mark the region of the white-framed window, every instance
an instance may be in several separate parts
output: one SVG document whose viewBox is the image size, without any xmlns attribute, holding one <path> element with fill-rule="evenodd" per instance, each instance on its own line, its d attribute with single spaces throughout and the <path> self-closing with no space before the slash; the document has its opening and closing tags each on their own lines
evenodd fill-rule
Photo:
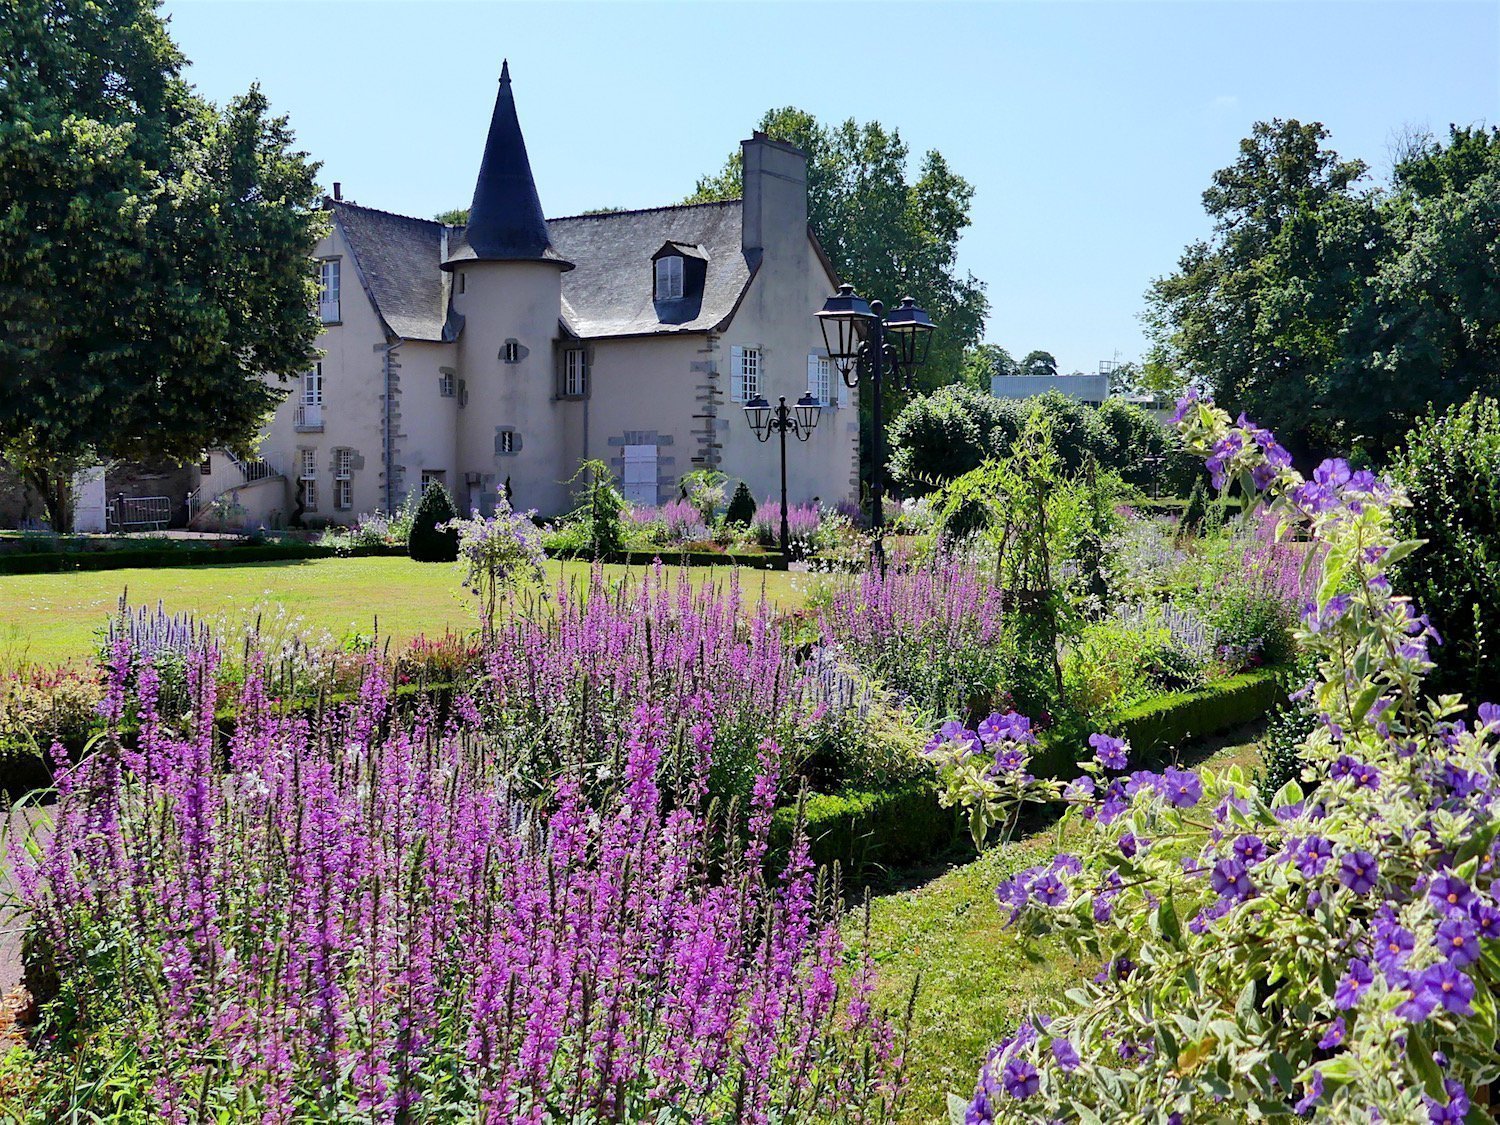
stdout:
<svg viewBox="0 0 1500 1125">
<path fill-rule="evenodd" d="M 424 494 L 430 484 L 437 483 L 446 486 L 446 470 L 429 470 L 425 469 L 421 471 L 421 489 Z"/>
<path fill-rule="evenodd" d="M 455 376 L 454 372 L 445 370 L 440 372 L 439 381 L 440 397 L 455 397 Z"/>
<path fill-rule="evenodd" d="M 730 397 L 733 402 L 746 403 L 760 394 L 761 354 L 758 348 L 747 348 L 736 345 L 731 348 L 731 376 Z"/>
<path fill-rule="evenodd" d="M 655 267 L 655 299 L 659 301 L 681 298 L 684 294 L 684 260 L 680 255 L 668 254 L 656 260 Z"/>
<path fill-rule="evenodd" d="M 825 407 L 832 406 L 833 382 L 832 364 L 828 357 L 814 353 L 809 355 L 807 369 L 808 375 L 807 392 Z"/>
<path fill-rule="evenodd" d="M 564 397 L 581 397 L 586 394 L 587 384 L 587 373 L 586 352 L 583 348 L 567 349 L 564 354 L 564 370 L 563 393 Z"/>
<path fill-rule="evenodd" d="M 313 368 L 304 374 L 303 379 L 302 404 L 310 406 L 321 406 L 323 402 L 323 378 L 322 365 L 319 361 Z"/>
<path fill-rule="evenodd" d="M 334 509 L 345 510 L 352 508 L 352 450 L 345 448 L 335 449 L 334 482 Z"/>
<path fill-rule="evenodd" d="M 622 464 L 622 492 L 626 500 L 635 505 L 655 505 L 658 500 L 657 478 L 658 474 L 657 445 L 653 444 L 624 445 Z"/>
<path fill-rule="evenodd" d="M 337 259 L 326 259 L 319 262 L 319 318 L 325 323 L 335 323 L 340 321 L 340 290 L 341 286 L 340 269 L 341 262 Z"/>
<path fill-rule="evenodd" d="M 316 449 L 301 449 L 299 453 L 299 477 L 302 486 L 304 510 L 316 511 L 318 507 L 317 474 L 316 465 Z"/>
</svg>

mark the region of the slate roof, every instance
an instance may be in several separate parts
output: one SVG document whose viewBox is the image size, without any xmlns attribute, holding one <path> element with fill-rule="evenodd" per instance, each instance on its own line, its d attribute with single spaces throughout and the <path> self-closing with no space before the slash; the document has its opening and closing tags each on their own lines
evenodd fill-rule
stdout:
<svg viewBox="0 0 1500 1125">
<path fill-rule="evenodd" d="M 547 220 L 552 249 L 576 267 L 562 276 L 562 322 L 569 331 L 582 338 L 702 332 L 723 327 L 738 307 L 759 263 L 748 258 L 741 245 L 741 201 L 735 201 L 594 214 Z M 409 340 L 451 340 L 457 336 L 463 320 L 449 310 L 449 274 L 441 268 L 445 251 L 463 243 L 463 228 L 447 228 L 435 221 L 392 214 L 345 201 L 327 201 L 355 256 L 360 277 L 390 331 Z M 694 245 L 707 260 L 704 292 L 678 301 L 654 302 L 652 257 L 669 241 Z"/>
<path fill-rule="evenodd" d="M 563 296 L 571 310 L 567 326 L 581 338 L 710 331 L 728 321 L 741 299 L 759 262 L 749 262 L 742 248 L 742 202 L 736 201 L 595 214 L 548 220 L 552 244 L 561 255 L 575 263 L 575 269 L 562 277 Z M 667 241 L 693 245 L 707 261 L 703 293 L 668 302 L 655 302 L 652 259 Z"/>
<path fill-rule="evenodd" d="M 439 223 L 378 210 L 347 202 L 325 201 L 345 235 L 355 259 L 356 272 L 389 332 L 406 339 L 439 340 L 456 338 L 462 319 L 449 313 L 449 291 L 451 276 L 440 269 L 443 227 Z"/>
</svg>

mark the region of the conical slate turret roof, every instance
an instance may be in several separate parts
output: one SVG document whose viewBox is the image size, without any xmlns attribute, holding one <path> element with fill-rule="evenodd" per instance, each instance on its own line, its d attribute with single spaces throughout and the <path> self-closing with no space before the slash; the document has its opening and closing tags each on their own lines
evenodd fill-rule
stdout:
<svg viewBox="0 0 1500 1125">
<path fill-rule="evenodd" d="M 499 88 L 466 228 L 455 242 L 444 264 L 445 269 L 464 261 L 549 261 L 567 270 L 573 267 L 553 250 L 532 174 L 513 98 L 507 62 L 503 62 Z"/>
</svg>

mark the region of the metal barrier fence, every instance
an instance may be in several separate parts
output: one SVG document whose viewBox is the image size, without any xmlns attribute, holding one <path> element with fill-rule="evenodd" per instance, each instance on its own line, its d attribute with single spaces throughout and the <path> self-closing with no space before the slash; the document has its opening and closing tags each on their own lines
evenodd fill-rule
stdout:
<svg viewBox="0 0 1500 1125">
<path fill-rule="evenodd" d="M 122 530 L 159 530 L 167 528 L 171 522 L 172 500 L 165 496 L 131 497 L 120 496 L 108 503 L 106 515 L 106 525 Z"/>
</svg>

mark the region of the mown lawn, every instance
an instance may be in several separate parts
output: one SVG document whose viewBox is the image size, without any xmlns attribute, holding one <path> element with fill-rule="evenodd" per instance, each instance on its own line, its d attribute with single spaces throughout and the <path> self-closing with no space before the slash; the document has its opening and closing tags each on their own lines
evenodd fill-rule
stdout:
<svg viewBox="0 0 1500 1125">
<path fill-rule="evenodd" d="M 946 1097 L 949 1092 L 968 1098 L 988 1048 L 1012 1029 L 1024 1012 L 1045 1006 L 1099 966 L 1079 964 L 1055 940 L 1024 941 L 1004 926 L 993 895 L 996 884 L 1023 868 L 1044 862 L 1069 844 L 1053 827 L 993 849 L 913 890 L 877 897 L 872 905 L 871 944 L 879 972 L 878 1005 L 894 1009 L 907 1003 L 914 977 L 920 973 L 909 1060 L 911 1083 L 901 1120 L 922 1123 L 947 1122 Z M 1243 730 L 1219 740 L 1207 740 L 1184 757 L 1184 761 L 1220 769 L 1237 763 L 1251 770 L 1259 761 L 1258 744 Z"/>
<path fill-rule="evenodd" d="M 202 617 L 253 613 L 257 606 L 281 605 L 288 613 L 301 616 L 308 627 L 341 637 L 351 628 L 369 633 L 378 621 L 380 633 L 399 643 L 418 635 L 474 627 L 473 605 L 465 599 L 455 565 L 419 564 L 403 557 L 367 557 L 29 575 L 0 575 L 0 666 L 18 662 L 54 663 L 93 655 L 99 631 L 125 591 L 133 605 L 153 606 L 160 600 L 169 612 L 190 611 Z M 762 590 L 781 609 L 799 609 L 819 579 L 808 574 L 741 570 L 741 585 L 752 605 Z M 560 579 L 587 580 L 586 562 L 548 562 L 549 589 Z M 729 581 L 731 568 L 688 567 L 692 582 Z M 611 581 L 640 573 L 642 569 L 611 565 L 604 568 Z"/>
</svg>

